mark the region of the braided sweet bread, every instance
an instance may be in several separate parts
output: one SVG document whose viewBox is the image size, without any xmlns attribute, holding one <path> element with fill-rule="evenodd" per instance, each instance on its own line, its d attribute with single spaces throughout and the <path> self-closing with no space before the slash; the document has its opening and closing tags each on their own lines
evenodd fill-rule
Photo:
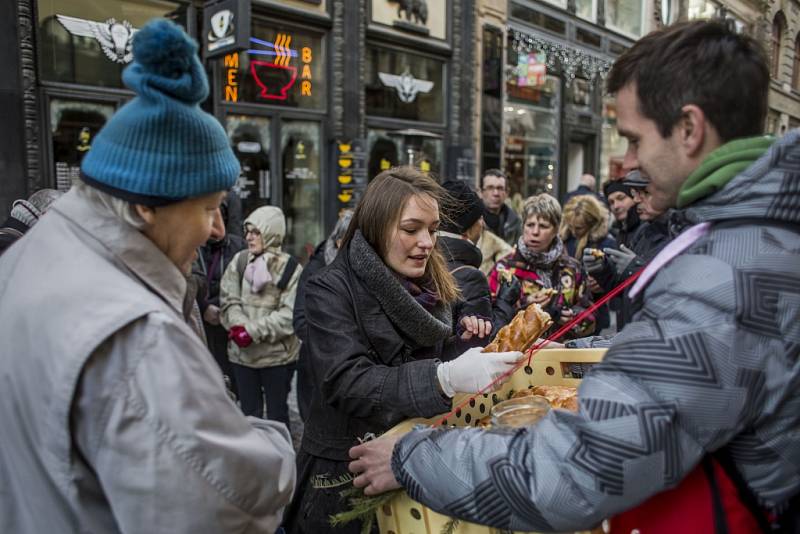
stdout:
<svg viewBox="0 0 800 534">
<path fill-rule="evenodd" d="M 551 316 L 540 308 L 539 304 L 531 304 L 524 310 L 519 311 L 512 321 L 501 329 L 493 341 L 484 348 L 483 352 L 525 351 L 552 325 Z"/>
</svg>

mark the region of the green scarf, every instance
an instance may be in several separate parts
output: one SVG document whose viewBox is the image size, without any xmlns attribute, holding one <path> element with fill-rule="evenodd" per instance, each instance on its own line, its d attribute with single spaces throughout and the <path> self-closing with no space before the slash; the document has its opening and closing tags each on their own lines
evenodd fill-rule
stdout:
<svg viewBox="0 0 800 534">
<path fill-rule="evenodd" d="M 697 169 L 691 173 L 679 191 L 677 202 L 677 207 L 682 208 L 721 189 L 732 179 L 750 166 L 766 152 L 776 139 L 771 136 L 756 136 L 733 140 L 721 146 L 708 155 Z"/>
</svg>

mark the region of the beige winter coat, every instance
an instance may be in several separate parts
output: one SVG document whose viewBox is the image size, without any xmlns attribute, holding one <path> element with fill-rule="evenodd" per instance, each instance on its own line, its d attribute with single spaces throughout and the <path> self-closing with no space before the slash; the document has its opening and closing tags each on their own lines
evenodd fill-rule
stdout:
<svg viewBox="0 0 800 534">
<path fill-rule="evenodd" d="M 280 250 L 285 234 L 285 220 L 281 210 L 273 206 L 265 206 L 254 211 L 245 221 L 245 226 L 251 224 L 259 230 L 265 247 L 264 253 L 271 280 L 259 293 L 253 293 L 250 284 L 238 270 L 242 253 L 248 256 L 248 264 L 257 258 L 245 249 L 232 258 L 221 280 L 220 298 L 222 311 L 221 322 L 227 330 L 236 325 L 242 325 L 253 339 L 253 343 L 244 349 L 229 341 L 229 358 L 231 362 L 254 368 L 272 367 L 292 363 L 297 359 L 300 343 L 294 333 L 292 321 L 296 290 L 302 267 L 296 266 L 284 289 L 277 287 L 290 261 L 290 255 Z"/>
</svg>

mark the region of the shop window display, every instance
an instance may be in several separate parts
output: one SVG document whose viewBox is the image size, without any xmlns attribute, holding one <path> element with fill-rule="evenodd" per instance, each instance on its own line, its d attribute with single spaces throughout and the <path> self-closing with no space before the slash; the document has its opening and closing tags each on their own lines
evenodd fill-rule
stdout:
<svg viewBox="0 0 800 534">
<path fill-rule="evenodd" d="M 80 84 L 107 87 L 122 87 L 121 76 L 122 71 L 132 59 L 131 43 L 134 32 L 151 18 L 160 17 L 168 18 L 185 27 L 187 7 L 176 2 L 157 0 L 128 0 L 115 2 L 90 0 L 37 0 L 38 31 L 38 63 L 42 79 L 48 81 Z"/>
<path fill-rule="evenodd" d="M 616 123 L 616 110 L 614 99 L 610 98 L 606 98 L 604 104 L 602 130 L 602 137 L 600 175 L 601 183 L 611 180 L 621 179 L 624 175 L 623 164 L 625 153 L 627 149 L 627 140 L 618 134 Z"/>
<path fill-rule="evenodd" d="M 55 180 L 57 189 L 65 191 L 69 189 L 74 181 L 79 178 L 80 166 L 83 157 L 90 149 L 94 137 L 115 111 L 115 105 L 111 103 L 96 102 L 58 98 L 52 98 L 49 102 L 51 137 Z"/>
</svg>

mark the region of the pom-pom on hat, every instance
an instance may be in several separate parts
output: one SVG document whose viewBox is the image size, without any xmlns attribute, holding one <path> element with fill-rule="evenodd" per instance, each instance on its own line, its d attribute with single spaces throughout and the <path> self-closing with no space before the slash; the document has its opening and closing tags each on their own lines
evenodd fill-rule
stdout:
<svg viewBox="0 0 800 534">
<path fill-rule="evenodd" d="M 483 202 L 477 194 L 466 182 L 458 180 L 447 180 L 442 185 L 451 199 L 443 203 L 443 215 L 440 227 L 443 231 L 462 234 L 467 230 L 483 215 L 484 207 Z"/>
<path fill-rule="evenodd" d="M 208 95 L 208 79 L 197 55 L 197 44 L 177 25 L 165 19 L 153 19 L 133 35 L 133 63 L 123 71 L 123 82 L 138 95 L 117 111 L 94 139 L 91 149 L 81 163 L 81 178 L 88 184 L 114 196 L 134 203 L 157 206 L 228 189 L 233 186 L 240 172 L 240 165 L 231 148 L 225 131 L 214 117 L 200 109 L 199 105 Z"/>
</svg>

